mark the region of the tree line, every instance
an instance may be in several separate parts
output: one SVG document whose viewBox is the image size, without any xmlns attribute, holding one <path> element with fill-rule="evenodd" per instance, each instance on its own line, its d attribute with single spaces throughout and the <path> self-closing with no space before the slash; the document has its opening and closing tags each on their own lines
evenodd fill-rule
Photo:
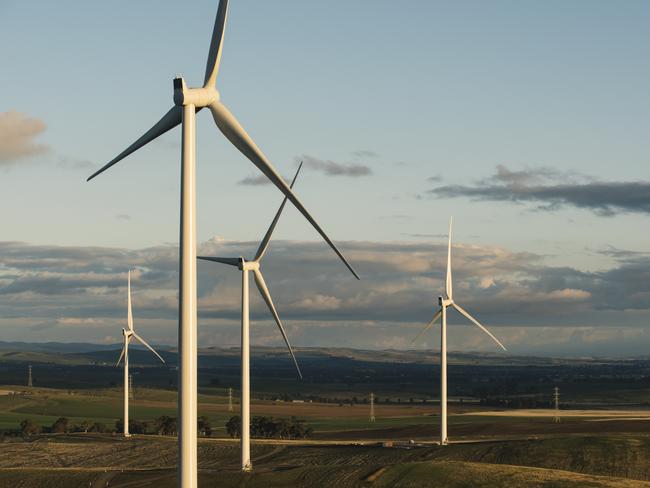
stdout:
<svg viewBox="0 0 650 488">
<path fill-rule="evenodd" d="M 300 439 L 307 438 L 313 433 L 313 429 L 304 425 L 304 421 L 293 416 L 289 419 L 260 416 L 255 416 L 251 419 L 250 430 L 251 437 L 258 438 Z M 227 421 L 225 425 L 228 435 L 232 438 L 236 438 L 241 436 L 241 420 L 240 416 L 233 416 Z"/>
<path fill-rule="evenodd" d="M 73 424 L 67 417 L 60 417 L 50 426 L 42 426 L 31 419 L 25 419 L 19 423 L 18 433 L 24 437 L 45 433 L 119 433 L 123 433 L 123 419 L 117 420 L 112 428 L 101 422 L 93 422 L 85 420 L 78 424 Z M 151 422 L 134 419 L 129 419 L 129 432 L 132 434 L 144 434 L 173 435 L 177 435 L 177 421 L 175 417 L 163 415 Z M 213 432 L 210 420 L 204 416 L 198 417 L 198 430 L 201 435 L 210 436 Z"/>
</svg>

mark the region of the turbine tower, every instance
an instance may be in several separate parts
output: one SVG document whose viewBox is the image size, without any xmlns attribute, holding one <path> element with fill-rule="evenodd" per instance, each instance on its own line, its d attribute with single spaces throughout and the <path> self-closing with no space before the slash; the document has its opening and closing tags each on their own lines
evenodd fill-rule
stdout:
<svg viewBox="0 0 650 488">
<path fill-rule="evenodd" d="M 288 338 L 273 302 L 261 270 L 261 262 L 265 254 L 274 230 L 278 222 L 287 201 L 287 197 L 285 197 L 259 246 L 254 259 L 249 261 L 242 257 L 236 258 L 210 257 L 199 256 L 198 259 L 225 264 L 236 267 L 242 272 L 242 305 L 241 338 L 241 390 L 240 394 L 241 400 L 240 406 L 241 414 L 241 471 L 252 471 L 252 466 L 250 455 L 250 341 L 249 318 L 249 272 L 253 272 L 254 279 L 258 289 L 271 313 L 286 344 L 298 374 L 302 380 L 302 375 Z M 292 189 L 302 166 L 302 162 L 297 170 L 290 187 Z"/>
<path fill-rule="evenodd" d="M 27 386 L 30 388 L 34 387 L 33 386 L 32 369 L 32 365 L 29 365 L 28 368 L 28 382 Z"/>
<path fill-rule="evenodd" d="M 131 300 L 130 271 L 129 269 L 127 283 L 127 325 L 128 329 L 122 329 L 122 333 L 124 338 L 123 349 L 117 362 L 116 367 L 124 360 L 124 385 L 123 402 L 124 412 L 123 433 L 124 437 L 129 437 L 129 401 L 130 383 L 128 350 L 130 341 L 134 337 L 142 344 L 150 350 L 164 363 L 164 359 L 140 336 L 134 331 Z"/>
<path fill-rule="evenodd" d="M 374 398 L 374 393 L 370 393 L 370 422 L 375 422 L 375 417 Z"/>
<path fill-rule="evenodd" d="M 232 394 L 232 387 L 230 387 L 229 390 L 228 411 L 232 412 L 233 411 Z"/>
<path fill-rule="evenodd" d="M 354 275 L 358 276 L 329 238 L 280 176 L 273 166 L 229 110 L 220 100 L 220 94 L 216 87 L 216 82 L 221 60 L 229 0 L 220 0 L 209 49 L 203 85 L 197 88 L 189 88 L 182 77 L 173 79 L 174 105 L 167 113 L 136 141 L 87 179 L 92 179 L 118 162 L 176 126 L 182 125 L 181 190 L 180 214 L 179 313 L 178 345 L 179 353 L 179 392 L 178 399 L 179 421 L 179 462 L 178 485 L 184 488 L 197 488 L 197 291 L 196 268 L 196 150 L 195 117 L 197 112 L 208 107 L 218 128 L 229 141 L 264 174 L 293 204 L 319 233 Z"/>
<path fill-rule="evenodd" d="M 559 412 L 559 388 L 556 386 L 554 389 L 554 411 L 555 409 L 554 423 L 559 423 L 562 421 L 561 420 Z"/>
<path fill-rule="evenodd" d="M 441 335 L 440 358 L 441 362 L 440 399 L 441 422 L 440 429 L 440 445 L 448 445 L 447 426 L 447 310 L 450 306 L 462 315 L 484 332 L 491 338 L 505 351 L 508 349 L 491 333 L 453 299 L 453 292 L 451 262 L 452 219 L 450 217 L 448 240 L 447 267 L 445 285 L 445 296 L 439 296 L 438 301 L 440 308 L 435 314 L 433 318 L 414 340 L 413 342 L 417 341 L 422 335 L 425 332 L 434 325 L 438 318 L 441 318 Z"/>
</svg>

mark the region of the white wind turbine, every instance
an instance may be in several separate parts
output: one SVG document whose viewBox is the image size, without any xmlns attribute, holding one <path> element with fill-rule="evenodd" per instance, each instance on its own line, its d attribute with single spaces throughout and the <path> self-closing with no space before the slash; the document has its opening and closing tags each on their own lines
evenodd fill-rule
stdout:
<svg viewBox="0 0 650 488">
<path fill-rule="evenodd" d="M 217 126 L 226 138 L 266 176 L 274 183 L 320 234 L 354 275 L 358 276 L 340 252 L 284 181 L 270 162 L 220 99 L 220 92 L 215 88 L 221 58 L 228 6 L 228 0 L 220 0 L 218 8 L 209 51 L 203 86 L 189 89 L 182 77 L 174 78 L 174 106 L 148 131 L 116 157 L 88 178 L 92 179 L 126 157 L 176 126 L 182 123 L 181 184 L 179 290 L 179 392 L 178 399 L 179 421 L 179 470 L 178 485 L 184 488 L 197 488 L 197 339 L 196 242 L 196 159 L 195 117 L 196 112 L 208 107 Z"/>
<path fill-rule="evenodd" d="M 241 440 L 241 471 L 252 471 L 252 466 L 250 455 L 250 336 L 249 319 L 250 315 L 249 300 L 249 272 L 253 272 L 254 279 L 258 289 L 269 309 L 287 346 L 299 376 L 302 380 L 302 374 L 286 333 L 275 307 L 261 270 L 261 261 L 267 249 L 274 230 L 278 222 L 287 201 L 287 197 L 285 197 L 264 237 L 260 244 L 253 260 L 248 261 L 244 258 L 210 257 L 199 256 L 198 259 L 225 264 L 239 268 L 242 273 L 242 305 L 241 328 L 241 390 L 240 394 Z M 301 162 L 289 187 L 292 189 L 302 166 Z"/>
<path fill-rule="evenodd" d="M 127 325 L 128 329 L 122 329 L 124 340 L 123 348 L 120 356 L 116 364 L 118 367 L 124 358 L 124 413 L 123 432 L 125 437 L 129 437 L 129 363 L 128 350 L 130 341 L 134 337 L 141 343 L 149 349 L 164 363 L 164 359 L 140 336 L 134 331 L 133 322 L 130 279 L 130 270 L 128 271 L 127 292 Z"/>
<path fill-rule="evenodd" d="M 492 338 L 505 352 L 508 349 L 490 332 L 457 303 L 453 300 L 452 274 L 451 267 L 451 250 L 452 218 L 450 218 L 448 241 L 447 269 L 446 273 L 445 292 L 445 297 L 440 296 L 438 300 L 440 308 L 429 323 L 412 342 L 417 341 L 427 330 L 433 326 L 438 318 L 441 317 L 441 336 L 440 357 L 441 365 L 440 396 L 441 421 L 440 430 L 440 445 L 444 445 L 448 444 L 447 428 L 447 308 L 451 307 L 455 309 L 462 315 Z"/>
</svg>

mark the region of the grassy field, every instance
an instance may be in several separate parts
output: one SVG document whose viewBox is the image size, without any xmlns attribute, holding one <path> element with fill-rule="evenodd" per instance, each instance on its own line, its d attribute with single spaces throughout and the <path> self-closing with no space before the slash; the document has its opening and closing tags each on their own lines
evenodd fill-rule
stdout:
<svg viewBox="0 0 650 488">
<path fill-rule="evenodd" d="M 369 422 L 367 405 L 277 402 L 256 400 L 251 406 L 252 414 L 285 418 L 296 416 L 305 420 L 306 426 L 313 428 L 315 439 L 332 440 L 368 439 L 383 440 L 432 440 L 438 435 L 438 406 L 433 404 L 376 405 L 376 422 Z M 451 438 L 459 440 L 470 439 L 515 438 L 571 434 L 608 433 L 650 433 L 650 410 L 630 410 L 570 411 L 562 412 L 562 422 L 553 423 L 553 412 L 546 410 L 493 410 L 473 405 L 450 405 L 449 432 Z M 122 392 L 118 389 L 74 390 L 34 389 L 25 395 L 0 395 L 0 429 L 16 429 L 22 420 L 29 419 L 43 426 L 50 426 L 58 417 L 67 417 L 74 425 L 86 420 L 103 423 L 111 429 L 122 415 Z M 176 417 L 176 393 L 165 390 L 139 388 L 130 404 L 130 418 L 152 423 L 157 417 L 164 415 Z M 210 419 L 215 436 L 223 438 L 226 434 L 224 425 L 230 416 L 238 414 L 238 405 L 229 413 L 226 398 L 221 394 L 200 394 L 199 399 L 199 415 L 205 415 Z M 0 386 L 0 390 L 12 390 L 12 386 Z"/>
<path fill-rule="evenodd" d="M 563 439 L 460 444 L 443 447 L 393 447 L 342 445 L 321 446 L 296 443 L 254 443 L 252 451 L 254 474 L 244 475 L 238 471 L 238 443 L 202 439 L 199 443 L 200 486 L 223 486 L 227 487 L 336 486 L 340 488 L 361 486 L 398 487 L 434 486 L 478 488 L 505 487 L 650 487 L 650 437 L 575 437 Z M 138 437 L 127 440 L 115 436 L 77 434 L 40 436 L 29 442 L 3 442 L 0 460 L 0 487 L 51 488 L 97 486 L 125 487 L 154 486 L 163 488 L 175 486 L 176 440 L 172 438 Z"/>
<path fill-rule="evenodd" d="M 199 440 L 200 486 L 250 487 L 315 486 L 440 487 L 646 487 L 650 488 L 650 411 L 639 405 L 626 410 L 619 406 L 600 410 L 563 410 L 561 423 L 553 422 L 554 411 L 539 409 L 523 410 L 483 407 L 475 403 L 450 404 L 449 434 L 453 444 L 443 447 L 435 446 L 439 428 L 438 405 L 431 403 L 376 404 L 376 422 L 368 421 L 369 405 L 312 402 L 296 403 L 254 398 L 251 414 L 286 418 L 296 415 L 315 431 L 306 441 L 254 440 L 252 452 L 254 475 L 242 475 L 238 468 L 238 440 L 227 440 L 224 425 L 230 416 L 238 414 L 238 405 L 229 413 L 225 388 L 209 387 L 199 395 L 199 415 L 208 416 L 214 428 L 213 438 Z M 0 487 L 48 488 L 103 487 L 176 486 L 177 439 L 150 435 L 123 439 L 119 435 L 77 434 L 5 438 L 0 445 Z M 122 392 L 120 388 L 47 389 L 0 385 L 0 429 L 17 429 L 21 420 L 28 419 L 48 427 L 59 417 L 67 417 L 74 425 L 86 420 L 103 423 L 111 429 L 122 414 Z M 170 389 L 137 387 L 130 407 L 131 419 L 151 422 L 160 415 L 177 416 L 176 393 Z M 395 441 L 395 447 L 382 447 L 381 441 Z M 5 395 L 12 391 L 26 392 L 19 395 Z"/>
<path fill-rule="evenodd" d="M 438 405 L 430 400 L 438 394 L 439 357 L 426 351 L 359 351 L 340 349 L 306 349 L 297 351 L 305 378 L 298 382 L 285 349 L 254 348 L 252 362 L 252 414 L 285 418 L 296 416 L 314 431 L 309 439 L 301 441 L 253 440 L 252 453 L 254 474 L 244 475 L 239 470 L 239 441 L 227 439 L 224 426 L 228 418 L 238 414 L 239 357 L 237 349 L 203 350 L 199 357 L 199 414 L 210 418 L 214 436 L 199 439 L 200 486 L 249 487 L 303 487 L 337 486 L 486 488 L 497 487 L 650 487 L 650 360 L 557 359 L 468 354 L 451 355 L 449 373 L 450 401 L 449 433 L 452 444 L 442 447 L 435 445 L 439 431 Z M 42 344 L 38 345 L 0 344 L 0 372 L 6 385 L 0 385 L 0 430 L 16 430 L 22 420 L 29 419 L 46 428 L 61 416 L 78 426 L 82 421 L 101 422 L 111 430 L 122 416 L 122 369 L 113 367 L 119 353 L 115 348 L 88 349 L 83 345 Z M 178 442 L 174 437 L 136 436 L 126 440 L 117 434 L 71 434 L 0 437 L 0 488 L 141 487 L 175 487 Z M 131 419 L 150 422 L 163 415 L 177 417 L 176 393 L 178 376 L 175 351 L 163 351 L 167 364 L 161 367 L 148 351 L 134 349 L 131 360 L 135 388 L 130 410 Z M 548 410 L 555 386 L 561 389 L 562 422 L 553 422 L 554 411 Z M 368 397 L 374 392 L 376 422 L 369 422 Z M 24 388 L 25 384 L 28 365 L 33 366 L 35 388 Z M 234 411 L 228 409 L 228 387 L 234 388 Z"/>
</svg>

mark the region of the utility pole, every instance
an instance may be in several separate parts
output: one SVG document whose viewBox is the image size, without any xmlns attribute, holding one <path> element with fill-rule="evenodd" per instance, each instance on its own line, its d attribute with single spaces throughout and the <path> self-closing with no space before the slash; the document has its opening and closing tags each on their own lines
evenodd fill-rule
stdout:
<svg viewBox="0 0 650 488">
<path fill-rule="evenodd" d="M 129 398 L 132 399 L 134 398 L 133 393 L 133 385 L 132 376 L 133 375 L 129 374 Z"/>
<path fill-rule="evenodd" d="M 558 423 L 561 421 L 559 411 L 559 388 L 556 386 L 554 389 L 554 408 L 555 410 L 554 423 Z"/>
<path fill-rule="evenodd" d="M 374 393 L 370 393 L 370 422 L 375 422 L 376 418 L 375 420 L 374 400 Z"/>
<path fill-rule="evenodd" d="M 32 371 L 32 365 L 29 365 L 28 368 L 28 382 L 27 386 L 31 388 L 32 386 L 33 388 Z"/>
<path fill-rule="evenodd" d="M 230 386 L 229 391 L 229 396 L 228 411 L 231 412 L 233 411 L 232 394 L 232 389 Z"/>
</svg>

